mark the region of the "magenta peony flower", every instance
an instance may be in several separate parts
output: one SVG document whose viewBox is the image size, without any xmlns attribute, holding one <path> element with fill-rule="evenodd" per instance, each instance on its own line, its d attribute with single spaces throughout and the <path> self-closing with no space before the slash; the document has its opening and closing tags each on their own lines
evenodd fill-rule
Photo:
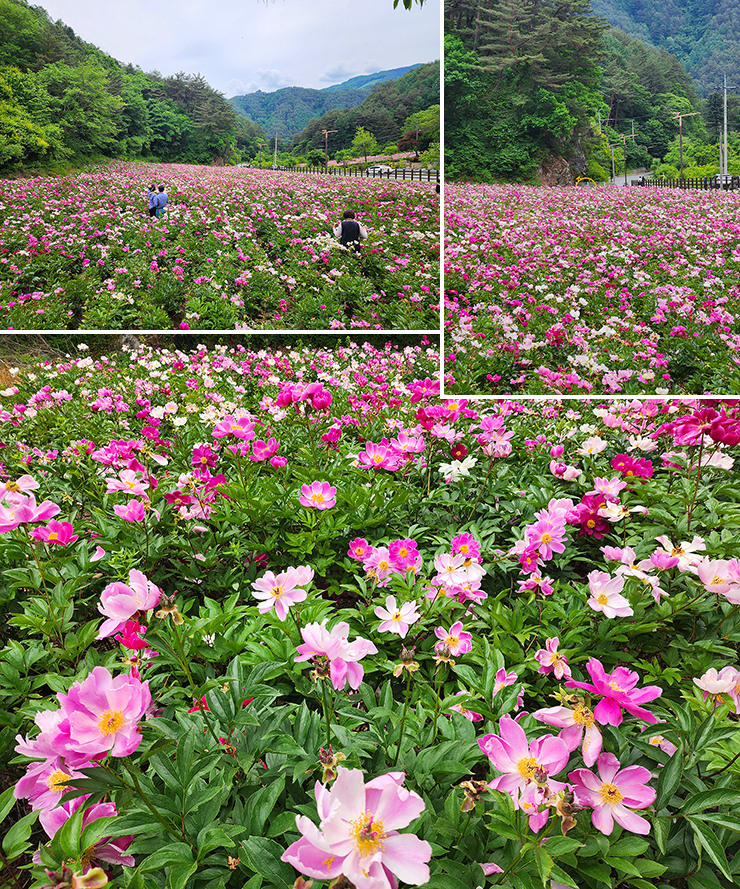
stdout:
<svg viewBox="0 0 740 889">
<path fill-rule="evenodd" d="M 591 657 L 585 666 L 594 683 L 587 683 L 571 680 L 566 683 L 566 688 L 581 688 L 603 698 L 594 709 L 594 715 L 600 724 L 620 725 L 623 720 L 622 708 L 633 716 L 655 724 L 658 719 L 649 711 L 640 706 L 662 695 L 662 689 L 656 686 L 649 686 L 642 689 L 635 688 L 639 680 L 638 674 L 623 667 L 617 667 L 611 674 L 607 673 L 599 660 Z"/>
<path fill-rule="evenodd" d="M 101 595 L 101 601 L 98 606 L 99 611 L 108 619 L 101 626 L 96 639 L 106 638 L 124 629 L 127 621 L 140 611 L 147 611 L 157 606 L 160 602 L 161 590 L 146 578 L 145 574 L 133 568 L 129 573 L 129 584 L 114 582 L 105 587 Z"/>
<path fill-rule="evenodd" d="M 656 798 L 656 791 L 646 784 L 653 776 L 648 769 L 634 765 L 621 770 L 618 759 L 612 753 L 602 753 L 598 758 L 599 778 L 587 769 L 577 769 L 569 774 L 569 779 L 573 782 L 577 799 L 580 804 L 592 807 L 592 824 L 606 836 L 612 833 L 614 821 L 630 832 L 646 835 L 650 832 L 650 822 L 630 810 L 648 808 Z"/>
<path fill-rule="evenodd" d="M 365 671 L 358 663 L 365 655 L 377 653 L 377 648 L 372 642 L 358 637 L 350 644 L 348 640 L 349 626 L 346 622 L 337 623 L 330 631 L 326 629 L 327 618 L 320 623 L 309 624 L 301 629 L 301 634 L 305 642 L 297 647 L 298 656 L 294 658 L 296 662 L 305 661 L 317 656 L 327 658 L 330 663 L 330 677 L 335 690 L 342 690 L 347 682 L 353 690 L 358 690 Z"/>
<path fill-rule="evenodd" d="M 315 508 L 322 510 L 330 508 L 336 505 L 336 488 L 330 485 L 326 482 L 314 481 L 310 486 L 305 484 L 301 488 L 301 495 L 298 500 L 303 506 Z"/>
<path fill-rule="evenodd" d="M 255 436 L 253 431 L 255 423 L 247 416 L 242 416 L 235 418 L 228 414 L 212 431 L 212 436 L 216 438 L 222 438 L 231 435 L 238 439 L 245 441 L 251 441 Z"/>
<path fill-rule="evenodd" d="M 296 816 L 296 824 L 303 837 L 285 851 L 281 859 L 291 864 L 302 874 L 325 880 L 332 879 L 342 874 L 359 889 L 395 889 L 397 879 L 414 886 L 419 886 L 427 882 L 430 876 L 428 864 L 432 854 L 431 845 L 412 834 L 399 834 L 398 829 L 407 826 L 424 811 L 425 804 L 419 795 L 402 787 L 405 775 L 401 772 L 392 772 L 365 783 L 362 771 L 337 767 L 338 776 L 330 790 L 316 781 L 315 794 L 320 821 L 319 828 L 305 815 Z"/>
<path fill-rule="evenodd" d="M 293 605 L 306 599 L 307 593 L 302 587 L 308 584 L 313 578 L 313 570 L 308 566 L 301 566 L 297 568 L 292 567 L 277 575 L 270 570 L 252 584 L 254 597 L 262 600 L 257 608 L 260 613 L 266 613 L 274 607 L 278 617 L 282 622 L 286 619 L 289 608 Z"/>
<path fill-rule="evenodd" d="M 53 519 L 48 522 L 47 526 L 34 528 L 29 535 L 35 539 L 44 541 L 49 544 L 56 544 L 64 546 L 77 540 L 78 536 L 73 533 L 73 527 L 71 523 L 67 522 L 58 522 Z"/>
<path fill-rule="evenodd" d="M 151 705 L 151 696 L 147 682 L 142 682 L 134 676 L 122 674 L 114 678 L 106 668 L 96 666 L 83 682 L 74 683 L 68 694 L 59 693 L 62 717 L 58 725 L 55 741 L 58 746 L 58 752 L 67 760 L 84 754 L 89 759 L 100 758 L 109 754 L 116 757 L 123 757 L 132 753 L 139 747 L 142 737 L 138 729 L 139 722 Z"/>
<path fill-rule="evenodd" d="M 255 440 L 252 444 L 252 453 L 249 458 L 255 462 L 260 462 L 269 460 L 275 456 L 281 444 L 274 437 L 270 437 L 267 442 L 261 439 Z M 284 463 L 280 465 L 286 465 Z"/>
</svg>

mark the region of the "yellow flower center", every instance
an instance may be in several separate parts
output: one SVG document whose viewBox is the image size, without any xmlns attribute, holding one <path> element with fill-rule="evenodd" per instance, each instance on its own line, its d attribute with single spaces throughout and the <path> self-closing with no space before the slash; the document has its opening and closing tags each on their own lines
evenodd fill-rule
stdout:
<svg viewBox="0 0 740 889">
<path fill-rule="evenodd" d="M 465 544 L 461 544 L 459 548 L 460 553 L 466 556 L 470 549 L 469 545 Z"/>
<path fill-rule="evenodd" d="M 584 706 L 576 709 L 573 713 L 573 718 L 575 723 L 589 727 L 595 723 L 595 718 L 590 708 Z"/>
<path fill-rule="evenodd" d="M 381 571 L 385 571 L 389 569 L 389 564 L 386 560 L 381 560 L 378 565 L 378 569 Z"/>
<path fill-rule="evenodd" d="M 604 605 L 608 604 L 608 598 L 605 593 L 600 593 L 598 597 L 597 598 L 598 603 Z"/>
<path fill-rule="evenodd" d="M 391 619 L 397 622 L 401 621 L 402 617 L 400 610 L 396 610 L 392 615 Z"/>
<path fill-rule="evenodd" d="M 551 542 L 552 538 L 552 536 L 548 533 L 543 533 L 541 539 L 543 543 L 547 543 Z"/>
<path fill-rule="evenodd" d="M 398 554 L 399 558 L 404 558 L 408 556 L 408 549 L 404 547 L 403 547 L 399 549 Z"/>
<path fill-rule="evenodd" d="M 53 793 L 58 794 L 70 789 L 62 785 L 69 780 L 70 776 L 60 769 L 56 769 L 47 778 L 46 783 L 49 790 Z"/>
<path fill-rule="evenodd" d="M 328 873 L 332 867 L 335 860 L 336 856 L 330 856 L 322 862 Z"/>
<path fill-rule="evenodd" d="M 625 474 L 626 477 L 632 477 L 634 474 L 632 470 L 627 470 Z"/>
<path fill-rule="evenodd" d="M 519 759 L 517 763 L 517 768 L 521 777 L 525 779 L 531 779 L 536 771 L 540 768 L 539 764 L 534 757 L 530 756 Z"/>
<path fill-rule="evenodd" d="M 362 859 L 385 849 L 383 841 L 386 837 L 382 821 L 375 818 L 374 813 L 364 812 L 355 820 L 350 822 L 350 836 L 354 842 L 354 846 Z"/>
<path fill-rule="evenodd" d="M 445 641 L 446 646 L 451 649 L 455 647 L 459 644 L 459 638 L 456 636 L 448 635 Z"/>
<path fill-rule="evenodd" d="M 599 790 L 599 794 L 602 800 L 605 804 L 616 805 L 624 798 L 617 785 L 611 782 L 604 782 Z"/>
<path fill-rule="evenodd" d="M 377 454 L 373 456 L 373 462 L 378 463 L 378 464 L 383 462 L 384 458 L 385 457 L 379 454 Z"/>
<path fill-rule="evenodd" d="M 617 683 L 613 681 L 609 683 L 609 687 L 613 690 L 621 693 L 625 691 L 622 687 L 620 687 Z"/>
<path fill-rule="evenodd" d="M 592 528 L 594 528 L 596 523 L 593 519 L 589 519 L 586 523 L 587 527 Z"/>
<path fill-rule="evenodd" d="M 325 498 L 322 493 L 316 492 L 311 495 L 311 500 L 316 503 L 323 503 Z"/>
<path fill-rule="evenodd" d="M 57 540 L 59 536 L 57 532 L 50 532 L 48 537 L 48 541 L 50 541 Z"/>
<path fill-rule="evenodd" d="M 274 598 L 279 599 L 283 595 L 284 591 L 282 585 L 278 585 L 269 591 Z"/>
<path fill-rule="evenodd" d="M 714 575 L 714 576 L 711 583 L 714 585 L 721 585 L 725 583 L 725 579 L 717 575 Z"/>
<path fill-rule="evenodd" d="M 119 710 L 109 710 L 103 712 L 100 716 L 98 722 L 98 727 L 100 734 L 107 735 L 114 734 L 120 730 L 125 722 L 125 718 L 123 712 Z"/>
</svg>

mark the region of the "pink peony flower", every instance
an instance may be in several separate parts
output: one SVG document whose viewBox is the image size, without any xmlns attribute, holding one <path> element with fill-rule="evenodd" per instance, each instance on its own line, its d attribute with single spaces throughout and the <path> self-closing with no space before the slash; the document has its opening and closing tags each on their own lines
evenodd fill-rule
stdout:
<svg viewBox="0 0 740 889">
<path fill-rule="evenodd" d="M 139 522 L 144 520 L 146 514 L 144 506 L 142 502 L 134 499 L 123 505 L 114 505 L 113 512 L 119 517 L 126 521 L 133 522 Z"/>
<path fill-rule="evenodd" d="M 472 722 L 478 722 L 483 720 L 483 715 L 474 711 L 468 709 L 460 704 L 452 704 L 449 709 L 459 713 Z M 468 693 L 464 691 L 457 691 L 456 696 L 466 695 Z"/>
<path fill-rule="evenodd" d="M 147 682 L 141 682 L 137 677 L 123 674 L 113 677 L 108 670 L 102 667 L 95 667 L 84 681 L 74 683 L 67 695 L 60 692 L 57 696 L 61 703 L 62 718 L 58 725 L 55 741 L 59 752 L 69 761 L 68 753 L 78 757 L 83 755 L 90 759 L 96 759 L 109 754 L 116 757 L 128 756 L 140 746 L 142 736 L 138 729 L 139 722 L 151 705 L 151 696 Z"/>
<path fill-rule="evenodd" d="M 266 442 L 260 439 L 256 440 L 252 443 L 252 453 L 249 458 L 255 462 L 260 462 L 270 460 L 274 457 L 280 447 L 280 443 L 273 436 Z"/>
<path fill-rule="evenodd" d="M 154 584 L 140 571 L 133 569 L 129 572 L 129 581 L 128 585 L 121 582 L 113 582 L 104 588 L 98 608 L 101 614 L 108 618 L 101 626 L 96 638 L 101 639 L 110 636 L 124 628 L 127 621 L 140 611 L 147 611 L 156 607 L 160 603 L 161 590 Z"/>
<path fill-rule="evenodd" d="M 461 629 L 463 625 L 461 621 L 457 621 L 451 625 L 449 631 L 445 630 L 442 626 L 435 628 L 435 634 L 439 641 L 435 644 L 434 648 L 436 652 L 440 652 L 443 648 L 447 648 L 452 656 L 456 656 L 470 652 L 472 648 L 472 634 Z"/>
<path fill-rule="evenodd" d="M 648 769 L 638 766 L 631 766 L 621 770 L 619 760 L 611 753 L 602 753 L 598 758 L 599 778 L 587 769 L 577 769 L 569 774 L 569 779 L 573 782 L 577 799 L 580 804 L 592 807 L 592 824 L 606 836 L 612 833 L 614 820 L 626 830 L 646 836 L 650 831 L 650 822 L 630 810 L 648 808 L 656 798 L 656 791 L 646 784 L 653 776 Z"/>
<path fill-rule="evenodd" d="M 570 751 L 577 749 L 583 739 L 583 746 L 582 753 L 585 764 L 590 767 L 594 764 L 602 748 L 603 738 L 597 726 L 594 714 L 582 701 L 574 708 L 563 706 L 541 709 L 534 712 L 532 716 L 548 725 L 564 729 L 558 736 L 563 740 Z"/>
<path fill-rule="evenodd" d="M 305 484 L 301 486 L 301 495 L 298 501 L 304 506 L 322 510 L 330 508 L 336 505 L 336 488 L 326 482 L 314 481 L 310 486 Z"/>
<path fill-rule="evenodd" d="M 585 667 L 594 682 L 586 683 L 570 679 L 566 684 L 566 688 L 581 688 L 603 698 L 593 711 L 597 721 L 601 724 L 620 725 L 623 720 L 622 708 L 634 716 L 647 722 L 656 723 L 658 718 L 640 705 L 659 697 L 663 690 L 656 686 L 649 686 L 642 689 L 635 689 L 640 678 L 638 674 L 623 667 L 617 667 L 611 674 L 606 672 L 601 662 L 595 658 L 590 658 Z"/>
<path fill-rule="evenodd" d="M 9 505 L 0 504 L 0 533 L 14 530 L 24 523 L 47 521 L 60 513 L 60 507 L 50 501 L 45 501 L 37 505 L 34 495 L 32 493 L 27 495 L 17 494 L 10 496 L 6 496 L 4 503 Z"/>
<path fill-rule="evenodd" d="M 399 608 L 397 608 L 395 596 L 387 596 L 386 601 L 386 608 L 377 605 L 374 612 L 382 621 L 378 629 L 382 632 L 390 632 L 398 634 L 401 638 L 405 638 L 410 625 L 419 620 L 421 616 L 417 609 L 416 600 L 406 603 Z"/>
<path fill-rule="evenodd" d="M 96 840 L 89 852 L 90 865 L 94 862 L 103 862 L 133 867 L 135 863 L 134 856 L 124 854 L 133 840 L 133 836 L 120 837 L 114 839 L 104 836 Z M 83 807 L 88 797 L 79 797 L 54 809 L 42 811 L 39 822 L 52 840 L 57 832 L 76 811 Z M 85 809 L 81 826 L 82 830 L 99 818 L 116 816 L 118 813 L 113 803 L 98 803 Z"/>
<path fill-rule="evenodd" d="M 540 665 L 538 672 L 545 674 L 553 672 L 556 680 L 571 679 L 571 672 L 568 666 L 568 660 L 558 652 L 559 637 L 553 637 L 546 640 L 546 645 L 544 649 L 539 649 L 535 654 L 535 658 Z"/>
<path fill-rule="evenodd" d="M 238 439 L 244 441 L 250 441 L 255 438 L 254 429 L 254 422 L 247 416 L 241 416 L 236 418 L 228 414 L 212 431 L 213 438 L 222 438 L 228 436 L 233 436 Z"/>
<path fill-rule="evenodd" d="M 298 815 L 295 822 L 303 838 L 290 845 L 281 859 L 291 864 L 302 874 L 329 881 L 342 874 L 359 889 L 389 889 L 396 886 L 397 879 L 416 887 L 428 882 L 430 874 L 428 865 L 432 852 L 431 846 L 414 835 L 398 833 L 398 829 L 406 826 L 424 811 L 425 804 L 419 795 L 402 787 L 405 775 L 401 772 L 392 772 L 365 783 L 362 771 L 337 767 L 338 775 L 330 790 L 316 781 L 315 794 L 320 821 L 319 828 L 306 816 Z"/>
<path fill-rule="evenodd" d="M 276 614 L 281 621 L 285 620 L 290 607 L 306 599 L 307 593 L 302 587 L 308 584 L 313 578 L 313 570 L 308 566 L 302 566 L 297 568 L 291 567 L 276 576 L 273 571 L 268 571 L 260 578 L 252 583 L 254 597 L 262 600 L 257 608 L 260 613 L 265 614 L 274 607 Z"/>
</svg>

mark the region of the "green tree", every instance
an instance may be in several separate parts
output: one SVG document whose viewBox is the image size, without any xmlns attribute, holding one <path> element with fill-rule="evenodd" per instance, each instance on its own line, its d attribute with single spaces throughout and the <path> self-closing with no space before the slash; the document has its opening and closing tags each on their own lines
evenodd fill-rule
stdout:
<svg viewBox="0 0 740 889">
<path fill-rule="evenodd" d="M 351 147 L 356 156 L 363 156 L 367 164 L 368 156 L 377 153 L 378 144 L 375 136 L 360 126 L 357 130 L 352 141 Z"/>
</svg>

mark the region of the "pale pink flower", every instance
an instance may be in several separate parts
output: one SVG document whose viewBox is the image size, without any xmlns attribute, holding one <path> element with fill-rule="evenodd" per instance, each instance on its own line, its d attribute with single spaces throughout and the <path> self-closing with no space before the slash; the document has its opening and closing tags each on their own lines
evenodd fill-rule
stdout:
<svg viewBox="0 0 740 889">
<path fill-rule="evenodd" d="M 593 610 L 603 612 L 607 618 L 630 616 L 634 613 L 627 599 L 620 595 L 624 586 L 624 578 L 620 576 L 612 578 L 606 572 L 593 571 L 588 574 L 591 597 L 586 602 Z"/>
<path fill-rule="evenodd" d="M 385 603 L 386 607 L 377 606 L 374 611 L 375 615 L 380 618 L 382 622 L 378 628 L 380 632 L 390 632 L 398 634 L 401 638 L 405 638 L 410 625 L 419 620 L 421 616 L 417 609 L 416 600 L 408 602 L 397 608 L 395 596 L 387 596 Z"/>
<path fill-rule="evenodd" d="M 318 827 L 306 816 L 298 815 L 295 822 L 302 836 L 285 851 L 281 859 L 291 864 L 302 874 L 324 880 L 331 880 L 342 874 L 359 889 L 389 889 L 396 886 L 396 879 L 413 886 L 420 886 L 429 881 L 430 874 L 428 865 L 432 852 L 431 846 L 414 835 L 398 833 L 398 829 L 407 826 L 424 811 L 425 805 L 420 795 L 403 788 L 404 772 L 392 772 L 365 783 L 363 772 L 339 767 L 331 789 L 316 781 L 315 794 L 320 822 Z"/>
<path fill-rule="evenodd" d="M 505 668 L 500 668 L 495 675 L 495 680 L 492 693 L 492 698 L 495 698 L 500 691 L 504 688 L 512 685 L 517 682 L 518 678 L 517 673 L 513 671 L 508 673 Z"/>
<path fill-rule="evenodd" d="M 563 519 L 550 517 L 545 510 L 539 514 L 538 522 L 525 528 L 525 539 L 526 549 L 535 549 L 545 561 L 552 559 L 555 553 L 564 553 L 566 539 L 565 524 Z"/>
<path fill-rule="evenodd" d="M 516 808 L 519 808 L 520 796 L 535 779 L 539 785 L 558 774 L 567 764 L 569 757 L 569 750 L 563 740 L 552 735 L 547 735 L 528 742 L 525 732 L 508 713 L 499 720 L 499 735 L 489 734 L 478 740 L 479 746 L 495 768 L 503 774 L 489 783 L 490 788 L 508 793 L 512 798 Z"/>
<path fill-rule="evenodd" d="M 597 726 L 594 714 L 582 701 L 574 708 L 562 706 L 541 709 L 534 712 L 532 717 L 549 725 L 563 729 L 558 736 L 562 739 L 570 751 L 577 749 L 583 739 L 583 746 L 582 753 L 585 764 L 589 767 L 594 764 L 602 748 L 603 738 Z"/>
<path fill-rule="evenodd" d="M 326 482 L 314 481 L 310 485 L 302 484 L 299 501 L 303 506 L 315 508 L 322 510 L 330 508 L 336 505 L 336 488 Z"/>
<path fill-rule="evenodd" d="M 696 567 L 697 576 L 708 592 L 719 593 L 726 597 L 731 604 L 740 604 L 740 561 L 736 559 L 728 560 L 716 559 L 718 560 L 702 559 Z"/>
<path fill-rule="evenodd" d="M 40 487 L 39 483 L 31 476 L 27 474 L 22 476 L 15 481 L 0 482 L 0 502 L 6 499 L 10 502 L 17 501 L 19 495 L 23 496 L 31 491 L 36 490 Z"/>
<path fill-rule="evenodd" d="M 618 500 L 620 492 L 627 486 L 627 482 L 623 481 L 620 477 L 614 477 L 610 479 L 598 477 L 594 477 L 594 489 L 588 494 L 602 494 L 607 501 L 614 501 Z"/>
<path fill-rule="evenodd" d="M 102 862 L 133 867 L 135 863 L 134 856 L 124 854 L 134 839 L 132 835 L 113 839 L 107 836 L 97 839 L 89 852 L 90 863 Z M 74 813 L 85 806 L 88 797 L 79 797 L 54 808 L 42 811 L 39 820 L 47 835 L 52 839 L 58 831 Z M 97 803 L 85 809 L 81 824 L 82 831 L 99 818 L 116 816 L 118 812 L 113 803 Z M 96 881 L 94 886 L 107 885 Z M 80 886 L 88 886 L 80 882 Z"/>
<path fill-rule="evenodd" d="M 554 460 L 552 460 L 549 465 L 550 470 L 553 475 L 565 481 L 573 480 L 579 477 L 582 473 L 582 471 L 576 467 Z"/>
<path fill-rule="evenodd" d="M 611 753 L 602 753 L 598 758 L 599 777 L 587 769 L 577 769 L 569 774 L 569 779 L 573 782 L 579 803 L 593 808 L 591 823 L 606 836 L 612 833 L 614 821 L 629 832 L 646 835 L 650 832 L 650 822 L 630 810 L 648 808 L 656 799 L 656 790 L 646 785 L 653 777 L 649 770 L 640 766 L 631 766 L 620 770 L 619 760 Z"/>
<path fill-rule="evenodd" d="M 231 415 L 227 415 L 212 431 L 212 436 L 216 438 L 222 438 L 230 435 L 240 440 L 246 441 L 250 441 L 255 438 L 254 429 L 254 422 L 249 416 L 241 416 L 236 418 Z"/>
<path fill-rule="evenodd" d="M 64 759 L 58 755 L 40 762 L 30 763 L 26 770 L 26 774 L 18 781 L 14 789 L 14 796 L 19 799 L 23 798 L 28 799 L 33 810 L 54 808 L 66 793 L 70 791 L 71 787 L 65 785 L 70 779 L 85 777 L 65 764 Z M 93 766 L 92 762 L 86 765 Z"/>
<path fill-rule="evenodd" d="M 674 545 L 665 534 L 654 539 L 665 548 L 656 552 L 679 558 L 678 565 L 679 570 L 683 573 L 688 571 L 692 573 L 696 573 L 696 568 L 702 557 L 700 553 L 706 550 L 706 545 L 703 538 L 695 534 L 691 542 L 683 541 L 678 545 Z"/>
<path fill-rule="evenodd" d="M 537 672 L 545 674 L 552 672 L 557 680 L 567 679 L 571 679 L 571 671 L 568 665 L 568 659 L 559 653 L 558 649 L 559 641 L 559 637 L 554 637 L 546 639 L 546 644 L 544 649 L 539 649 L 535 654 L 535 658 L 540 665 Z"/>
<path fill-rule="evenodd" d="M 449 709 L 459 713 L 472 722 L 478 722 L 483 720 L 483 715 L 467 708 L 460 704 L 452 704 Z M 468 695 L 468 693 L 464 691 L 457 691 L 456 696 Z"/>
<path fill-rule="evenodd" d="M 122 630 L 130 618 L 140 611 L 148 611 L 156 607 L 160 602 L 161 590 L 140 571 L 133 569 L 129 573 L 128 585 L 117 581 L 106 586 L 103 590 L 98 608 L 101 614 L 108 618 L 100 627 L 97 639 L 106 638 Z"/>
<path fill-rule="evenodd" d="M 22 524 L 27 523 L 47 521 L 59 514 L 61 510 L 59 506 L 49 501 L 44 501 L 38 505 L 32 493 L 27 495 L 19 494 L 12 497 L 6 497 L 4 504 L 0 504 L 0 533 L 14 530 Z"/>
<path fill-rule="evenodd" d="M 130 469 L 120 471 L 118 479 L 107 479 L 107 493 L 122 492 L 137 496 L 147 496 L 145 492 L 151 485 L 139 478 L 139 474 L 135 471 Z"/>
<path fill-rule="evenodd" d="M 326 627 L 327 617 L 320 623 L 311 623 L 301 628 L 301 634 L 305 642 L 297 647 L 298 655 L 295 659 L 296 663 L 316 657 L 326 657 L 330 663 L 330 678 L 335 689 L 342 690 L 347 682 L 353 690 L 357 690 L 361 684 L 364 672 L 363 667 L 358 663 L 365 655 L 377 653 L 377 648 L 372 642 L 359 637 L 350 644 L 348 640 L 349 626 L 346 622 L 339 622 L 329 631 Z"/>
<path fill-rule="evenodd" d="M 313 570 L 308 565 L 298 568 L 290 568 L 276 576 L 273 571 L 267 571 L 263 576 L 252 583 L 254 597 L 262 600 L 258 606 L 258 611 L 264 614 L 274 608 L 278 617 L 282 622 L 286 619 L 289 608 L 306 599 L 307 593 L 302 587 L 308 584 L 313 577 Z"/>
</svg>

